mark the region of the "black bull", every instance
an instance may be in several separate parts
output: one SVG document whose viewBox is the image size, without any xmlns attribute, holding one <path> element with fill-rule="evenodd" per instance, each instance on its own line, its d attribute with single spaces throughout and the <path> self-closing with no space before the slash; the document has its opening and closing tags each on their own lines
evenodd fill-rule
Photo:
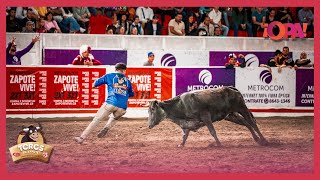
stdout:
<svg viewBox="0 0 320 180">
<path fill-rule="evenodd" d="M 149 105 L 148 113 L 149 113 L 148 123 L 150 129 L 157 125 L 163 120 L 167 118 L 182 128 L 183 132 L 183 141 L 179 146 L 184 146 L 188 137 L 190 130 L 194 131 L 206 125 L 219 147 L 221 144 L 217 136 L 212 123 L 216 121 L 219 121 L 224 119 L 247 127 L 251 133 L 256 142 L 261 145 L 267 145 L 268 143 L 260 131 L 252 114 L 247 107 L 241 93 L 235 87 L 224 87 L 222 88 L 201 90 L 199 91 L 186 92 L 172 99 L 161 102 L 157 101 L 152 101 Z"/>
</svg>

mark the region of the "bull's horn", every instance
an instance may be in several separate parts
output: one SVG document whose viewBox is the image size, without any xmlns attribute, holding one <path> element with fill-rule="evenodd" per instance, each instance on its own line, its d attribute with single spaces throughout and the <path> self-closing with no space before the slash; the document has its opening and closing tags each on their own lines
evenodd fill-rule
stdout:
<svg viewBox="0 0 320 180">
<path fill-rule="evenodd" d="M 28 132 L 29 130 L 29 128 L 23 128 L 24 133 L 25 132 Z"/>
<path fill-rule="evenodd" d="M 36 127 L 37 130 L 41 129 L 41 127 Z"/>
</svg>

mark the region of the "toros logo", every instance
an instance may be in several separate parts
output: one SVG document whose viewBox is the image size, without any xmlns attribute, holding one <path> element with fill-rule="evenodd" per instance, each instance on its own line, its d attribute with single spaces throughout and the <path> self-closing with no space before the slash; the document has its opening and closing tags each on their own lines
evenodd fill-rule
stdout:
<svg viewBox="0 0 320 180">
<path fill-rule="evenodd" d="M 260 74 L 260 80 L 265 83 L 268 84 L 270 84 L 272 80 L 272 75 L 270 71 L 268 70 L 263 70 Z"/>
<path fill-rule="evenodd" d="M 200 82 L 207 85 L 211 83 L 212 79 L 212 73 L 211 75 L 210 71 L 206 70 L 202 70 L 199 74 L 199 82 Z"/>
<path fill-rule="evenodd" d="M 168 53 L 169 54 L 165 54 L 161 59 L 161 66 L 176 66 L 176 59 L 172 54 Z"/>
<path fill-rule="evenodd" d="M 246 67 L 259 67 L 259 58 L 254 54 L 247 54 L 245 57 L 245 61 Z"/>
</svg>

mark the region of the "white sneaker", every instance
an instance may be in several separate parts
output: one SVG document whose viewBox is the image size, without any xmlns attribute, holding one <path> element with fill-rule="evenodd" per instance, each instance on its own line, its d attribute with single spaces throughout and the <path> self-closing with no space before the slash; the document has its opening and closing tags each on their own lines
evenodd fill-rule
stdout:
<svg viewBox="0 0 320 180">
<path fill-rule="evenodd" d="M 85 140 L 81 137 L 75 137 L 74 140 L 79 144 L 80 144 Z"/>
<path fill-rule="evenodd" d="M 81 27 L 80 28 L 80 32 L 82 33 L 86 31 L 87 30 Z"/>
</svg>

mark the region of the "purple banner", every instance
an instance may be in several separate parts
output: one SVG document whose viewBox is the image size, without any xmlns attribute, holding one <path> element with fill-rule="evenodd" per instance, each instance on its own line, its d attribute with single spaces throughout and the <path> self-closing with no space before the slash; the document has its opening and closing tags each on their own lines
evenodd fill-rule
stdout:
<svg viewBox="0 0 320 180">
<path fill-rule="evenodd" d="M 76 56 L 79 55 L 79 50 L 72 50 L 52 49 L 45 49 L 44 52 L 44 60 L 43 64 L 46 65 L 65 65 L 72 64 L 73 61 Z M 127 51 L 123 50 L 92 50 L 91 54 L 93 55 L 95 59 L 100 60 L 103 65 L 114 65 L 119 62 L 127 63 Z"/>
<path fill-rule="evenodd" d="M 296 106 L 313 107 L 314 105 L 314 69 L 297 69 L 296 72 Z"/>
<path fill-rule="evenodd" d="M 178 95 L 184 92 L 203 89 L 214 88 L 224 86 L 235 86 L 235 69 L 215 68 L 176 68 L 176 95 Z"/>
<path fill-rule="evenodd" d="M 252 52 L 246 51 L 241 52 L 239 51 L 210 51 L 210 60 L 209 65 L 212 66 L 223 66 L 228 62 L 228 58 L 229 54 L 233 53 L 238 57 L 239 54 L 243 54 L 245 57 L 247 67 L 248 66 L 257 67 L 261 64 L 267 64 L 268 60 L 272 57 L 274 57 L 275 52 L 260 52 L 250 51 Z M 290 57 L 292 57 L 292 52 L 290 52 Z"/>
</svg>

